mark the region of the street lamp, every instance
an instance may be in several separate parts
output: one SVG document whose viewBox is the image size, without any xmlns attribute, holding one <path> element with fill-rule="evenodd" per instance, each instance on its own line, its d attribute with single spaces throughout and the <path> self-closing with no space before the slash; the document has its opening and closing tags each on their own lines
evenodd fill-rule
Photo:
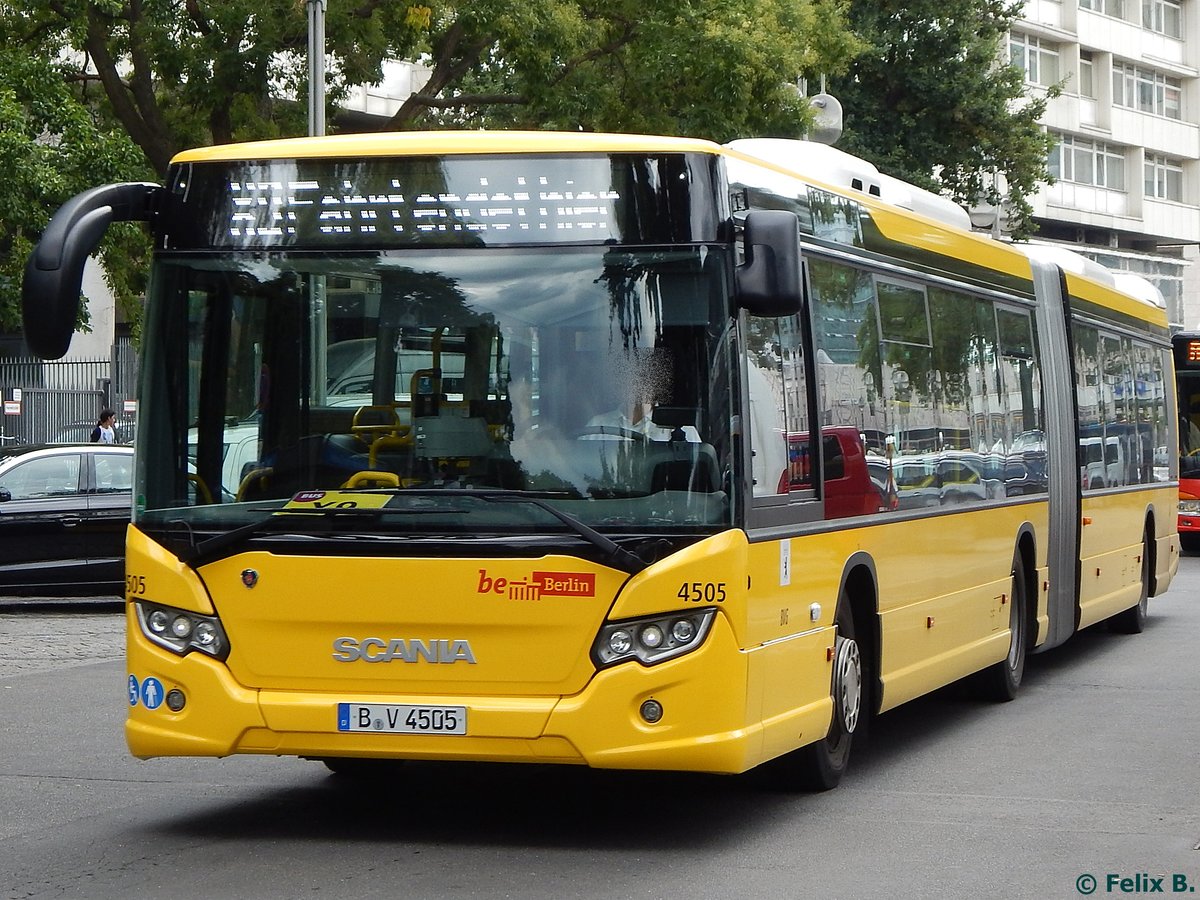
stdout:
<svg viewBox="0 0 1200 900">
<path fill-rule="evenodd" d="M 325 15 L 328 0 L 306 0 L 308 15 L 308 72 L 309 80 L 308 103 L 309 136 L 323 135 L 325 131 Z"/>
</svg>

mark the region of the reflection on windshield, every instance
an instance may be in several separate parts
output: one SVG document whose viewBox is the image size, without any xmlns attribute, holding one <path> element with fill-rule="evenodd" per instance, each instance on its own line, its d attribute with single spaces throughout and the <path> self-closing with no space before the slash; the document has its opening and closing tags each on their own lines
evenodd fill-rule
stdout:
<svg viewBox="0 0 1200 900">
<path fill-rule="evenodd" d="M 730 522 L 731 439 L 726 261 L 720 250 L 692 247 L 666 250 L 597 248 L 366 254 L 352 258 L 214 255 L 159 261 L 150 315 L 163 338 L 146 354 L 152 376 L 142 397 L 138 520 L 143 523 L 188 521 L 233 527 L 304 492 L 367 489 L 528 491 L 589 526 L 614 530 L 713 530 Z M 490 504 L 490 529 L 529 529 L 530 521 L 512 504 Z M 472 530 L 478 523 L 424 514 L 403 527 Z M 555 517 L 541 516 L 536 528 L 555 530 Z"/>
</svg>

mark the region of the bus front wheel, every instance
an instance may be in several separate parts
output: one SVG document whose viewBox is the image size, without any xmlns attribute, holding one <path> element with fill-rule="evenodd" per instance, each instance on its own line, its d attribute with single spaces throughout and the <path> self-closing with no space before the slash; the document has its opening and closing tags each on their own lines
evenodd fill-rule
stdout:
<svg viewBox="0 0 1200 900">
<path fill-rule="evenodd" d="M 333 776 L 349 781 L 371 781 L 385 778 L 403 764 L 403 760 L 370 758 L 344 757 L 326 757 L 319 759 Z"/>
<path fill-rule="evenodd" d="M 781 789 L 803 791 L 825 791 L 837 787 L 847 767 L 854 735 L 862 733 L 866 708 L 866 665 L 857 641 L 848 599 L 843 596 L 839 603 L 831 685 L 833 705 L 833 717 L 827 735 L 822 739 L 791 752 L 765 765 L 766 773 L 771 783 Z"/>
</svg>

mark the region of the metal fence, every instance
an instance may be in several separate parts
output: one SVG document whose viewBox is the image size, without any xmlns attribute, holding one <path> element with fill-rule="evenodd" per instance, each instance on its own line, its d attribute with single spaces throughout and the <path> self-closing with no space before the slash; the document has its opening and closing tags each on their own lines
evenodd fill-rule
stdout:
<svg viewBox="0 0 1200 900">
<path fill-rule="evenodd" d="M 0 358 L 0 391 L 3 401 L 3 414 L 0 418 L 0 444 L 88 440 L 102 408 L 110 408 L 117 414 L 118 440 L 131 440 L 136 422 L 136 392 L 137 354 L 128 339 L 118 338 L 108 359 L 45 361 L 31 357 Z"/>
</svg>

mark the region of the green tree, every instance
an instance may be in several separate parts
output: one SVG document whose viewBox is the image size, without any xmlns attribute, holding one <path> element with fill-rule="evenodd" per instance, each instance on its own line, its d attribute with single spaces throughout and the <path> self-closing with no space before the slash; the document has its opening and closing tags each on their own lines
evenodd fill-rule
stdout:
<svg viewBox="0 0 1200 900">
<path fill-rule="evenodd" d="M 403 0 L 336 0 L 328 5 L 326 33 L 330 56 L 326 93 L 332 109 L 352 85 L 377 83 L 386 59 L 419 59 L 431 67 L 431 80 L 400 109 L 384 128 L 512 126 L 684 134 L 721 140 L 762 134 L 799 135 L 810 113 L 790 85 L 801 75 L 842 71 L 858 45 L 844 27 L 843 0 L 760 0 L 751 8 L 735 0 Z M 7 184 L 0 188 L 0 328 L 16 326 L 20 268 L 51 210 L 77 190 L 108 181 L 163 177 L 173 153 L 191 146 L 304 134 L 307 90 L 307 20 L 305 0 L 0 0 L 0 122 Z M 118 229 L 107 243 L 106 267 L 120 297 L 134 296 L 145 242 L 138 246 L 134 231 Z"/>
<path fill-rule="evenodd" d="M 852 29 L 869 45 L 844 74 L 831 76 L 828 89 L 843 103 L 846 126 L 838 147 L 872 161 L 884 172 L 929 189 L 946 192 L 963 205 L 1004 203 L 1013 236 L 1026 237 L 1034 230 L 1030 197 L 1041 184 L 1052 182 L 1046 158 L 1055 141 L 1038 124 L 1045 110 L 1045 97 L 1027 97 L 1022 70 L 1006 64 L 1005 39 L 1012 24 L 1018 20 L 1023 3 L 1000 0 L 850 0 L 849 17 Z"/>
<path fill-rule="evenodd" d="M 799 76 L 843 70 L 860 45 L 846 29 L 842 0 L 760 0 L 751 7 L 733 0 L 610 0 L 604 4 L 571 0 L 514 3 L 510 0 L 475 0 L 442 5 L 434 15 L 427 56 L 433 72 L 428 84 L 412 96 L 392 118 L 387 127 L 405 128 L 431 121 L 470 126 L 506 126 L 678 134 L 724 141 L 737 137 L 771 135 L 800 136 L 810 118 L 807 106 L 791 86 Z"/>
</svg>

